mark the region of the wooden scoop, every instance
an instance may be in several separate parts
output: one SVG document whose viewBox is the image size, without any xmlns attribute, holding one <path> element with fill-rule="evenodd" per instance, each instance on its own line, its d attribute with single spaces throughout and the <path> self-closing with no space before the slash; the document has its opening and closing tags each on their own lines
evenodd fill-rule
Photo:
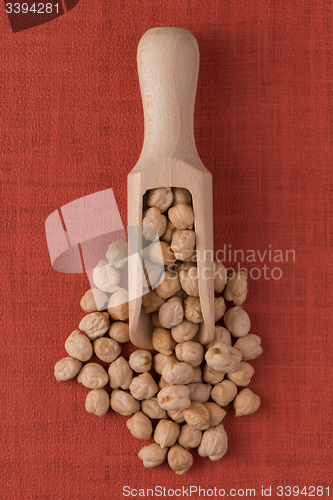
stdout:
<svg viewBox="0 0 333 500">
<path fill-rule="evenodd" d="M 139 78 L 144 111 L 144 143 L 140 158 L 128 177 L 128 227 L 142 227 L 143 197 L 147 190 L 163 187 L 179 187 L 188 189 L 192 196 L 196 241 L 199 294 L 205 326 L 207 343 L 212 340 L 214 333 L 214 298 L 212 176 L 200 160 L 195 144 L 193 124 L 195 99 L 199 65 L 199 51 L 197 41 L 188 30 L 174 27 L 164 27 L 147 30 L 139 42 L 137 56 Z M 129 252 L 132 256 L 129 260 L 129 329 L 132 343 L 141 348 L 153 349 L 151 315 L 144 312 L 141 299 L 143 279 L 142 269 L 139 262 L 142 246 L 141 238 L 129 236 Z"/>
</svg>

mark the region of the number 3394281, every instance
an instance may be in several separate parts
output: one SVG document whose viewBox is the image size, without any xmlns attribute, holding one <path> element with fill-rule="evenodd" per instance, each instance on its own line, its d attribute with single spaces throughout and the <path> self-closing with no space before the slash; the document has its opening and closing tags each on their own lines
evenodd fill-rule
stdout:
<svg viewBox="0 0 333 500">
<path fill-rule="evenodd" d="M 54 12 L 59 14 L 59 8 L 58 3 L 54 4 L 50 3 L 34 3 L 30 6 L 26 3 L 6 3 L 6 11 L 8 14 L 13 13 L 19 14 L 20 13 L 25 13 L 32 12 L 38 14 L 50 14 Z"/>
</svg>

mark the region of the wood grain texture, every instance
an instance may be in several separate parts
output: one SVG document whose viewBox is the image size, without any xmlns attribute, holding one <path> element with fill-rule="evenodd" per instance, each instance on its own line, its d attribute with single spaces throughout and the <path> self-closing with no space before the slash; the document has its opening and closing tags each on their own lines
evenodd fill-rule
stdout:
<svg viewBox="0 0 333 500">
<path fill-rule="evenodd" d="M 188 189 L 192 195 L 195 224 L 197 255 L 198 253 L 199 292 L 205 325 L 212 338 L 214 333 L 213 241 L 212 177 L 200 159 L 195 145 L 193 124 L 195 100 L 199 65 L 199 50 L 196 40 L 190 32 L 182 28 L 164 27 L 150 29 L 144 34 L 139 43 L 137 56 L 139 77 L 144 111 L 144 123 L 145 127 L 143 148 L 139 160 L 128 177 L 128 226 L 137 227 L 142 225 L 142 198 L 147 190 L 162 187 L 182 187 Z M 130 334 L 132 342 L 139 347 L 153 349 L 151 335 L 154 328 L 141 306 L 142 276 L 136 259 L 129 259 Z M 130 255 L 141 251 L 141 241 L 139 237 L 138 241 L 129 241 Z"/>
</svg>

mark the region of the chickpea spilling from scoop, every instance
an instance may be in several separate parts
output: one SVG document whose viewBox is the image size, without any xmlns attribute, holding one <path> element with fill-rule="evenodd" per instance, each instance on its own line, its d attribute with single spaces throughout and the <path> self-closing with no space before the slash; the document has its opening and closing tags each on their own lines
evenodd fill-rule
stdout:
<svg viewBox="0 0 333 500">
<path fill-rule="evenodd" d="M 147 469 L 166 462 L 177 475 L 185 474 L 193 464 L 191 449 L 197 448 L 200 456 L 215 461 L 223 457 L 228 449 L 228 438 L 222 422 L 226 414 L 225 407 L 233 402 L 235 416 L 250 415 L 258 410 L 261 398 L 248 388 L 255 371 L 249 362 L 262 354 L 261 338 L 251 332 L 251 321 L 243 306 L 248 291 L 245 272 L 234 272 L 228 276 L 222 261 L 214 262 L 215 322 L 223 322 L 215 326 L 214 340 L 208 342 L 201 308 L 195 252 L 196 236 L 191 194 L 184 188 L 158 188 L 147 192 L 144 199 L 143 236 L 146 246 L 144 265 L 149 286 L 142 298 L 142 306 L 146 313 L 152 313 L 154 355 L 148 350 L 136 349 L 126 358 L 122 353 L 122 346 L 130 342 L 128 319 L 129 315 L 128 292 L 122 285 L 122 277 L 128 257 L 127 243 L 121 240 L 115 241 L 108 248 L 105 259 L 100 260 L 93 271 L 93 280 L 96 287 L 87 291 L 80 301 L 81 308 L 86 312 L 77 329 L 72 332 L 65 341 L 65 349 L 68 355 L 55 364 L 54 373 L 57 382 L 74 379 L 90 390 L 86 396 L 85 407 L 87 412 L 103 417 L 110 409 L 127 417 L 126 425 L 132 435 L 141 440 L 154 440 L 139 451 L 138 455 Z"/>
</svg>

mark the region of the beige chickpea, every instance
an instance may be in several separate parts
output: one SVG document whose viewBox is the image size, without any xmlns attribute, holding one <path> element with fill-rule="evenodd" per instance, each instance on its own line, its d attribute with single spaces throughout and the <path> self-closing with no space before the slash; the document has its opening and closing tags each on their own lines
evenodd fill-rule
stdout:
<svg viewBox="0 0 333 500">
<path fill-rule="evenodd" d="M 221 342 L 230 345 L 232 344 L 230 332 L 225 328 L 221 326 L 217 325 L 214 330 L 214 337 L 212 341 L 210 343 L 205 346 L 206 350 L 210 349 L 212 347 L 216 344 Z"/>
<path fill-rule="evenodd" d="M 154 436 L 154 441 L 159 444 L 162 449 L 164 448 L 173 446 L 176 442 L 180 432 L 180 428 L 179 424 L 171 420 L 165 419 L 161 419 L 158 423 L 155 429 Z"/>
<path fill-rule="evenodd" d="M 228 441 L 226 432 L 225 432 L 223 424 L 219 424 L 218 426 L 208 429 L 203 433 L 202 440 L 198 449 L 198 454 L 203 457 L 207 457 L 208 456 L 211 461 L 216 461 L 222 458 L 225 454 L 227 450 L 228 446 Z"/>
<path fill-rule="evenodd" d="M 202 383 L 202 368 L 199 366 L 195 367 L 193 367 L 194 375 L 192 382 L 193 383 Z"/>
<path fill-rule="evenodd" d="M 103 389 L 95 389 L 90 391 L 87 395 L 85 402 L 85 408 L 87 412 L 94 414 L 98 416 L 104 416 L 107 412 L 110 406 L 110 402 L 108 393 Z"/>
<path fill-rule="evenodd" d="M 159 404 L 156 396 L 154 397 L 146 400 L 142 400 L 141 403 L 141 408 L 142 412 L 150 418 L 153 419 L 162 419 L 167 418 L 167 415 L 166 410 L 162 409 Z"/>
<path fill-rule="evenodd" d="M 136 349 L 129 357 L 129 364 L 132 369 L 136 372 L 139 373 L 148 372 L 151 370 L 152 362 L 152 355 L 150 351 L 145 350 L 141 349 Z"/>
<path fill-rule="evenodd" d="M 159 320 L 159 312 L 157 311 L 155 312 L 153 312 L 151 318 L 152 323 L 155 328 L 163 328 L 162 325 Z"/>
<path fill-rule="evenodd" d="M 204 350 L 202 345 L 197 342 L 189 341 L 185 341 L 187 342 L 181 343 L 176 345 L 175 352 L 178 359 L 187 363 L 193 367 L 198 366 L 202 363 L 204 354 Z"/>
<path fill-rule="evenodd" d="M 181 411 L 191 406 L 191 402 L 189 398 L 189 394 L 190 390 L 184 385 L 173 385 L 166 387 L 160 391 L 157 396 L 160 407 L 166 410 L 174 410 Z"/>
<path fill-rule="evenodd" d="M 183 321 L 184 317 L 184 311 L 181 299 L 177 297 L 172 297 L 162 304 L 159 310 L 159 319 L 164 328 L 170 329 L 178 325 Z"/>
<path fill-rule="evenodd" d="M 185 473 L 189 470 L 193 463 L 193 458 L 190 452 L 178 444 L 174 444 L 169 450 L 167 456 L 168 463 L 171 469 L 173 469 L 177 475 L 181 475 Z"/>
<path fill-rule="evenodd" d="M 207 408 L 204 404 L 196 401 L 191 403 L 191 406 L 183 411 L 183 415 L 186 422 L 189 426 L 195 429 L 204 430 L 209 427 L 209 412 Z"/>
<path fill-rule="evenodd" d="M 198 276 L 198 269 L 194 264 L 188 269 L 182 269 L 179 274 L 181 286 L 186 293 L 190 296 L 199 297 Z"/>
<path fill-rule="evenodd" d="M 225 372 L 215 370 L 214 368 L 210 367 L 205 362 L 203 373 L 203 380 L 208 383 L 215 385 L 219 383 L 223 380 L 225 376 Z"/>
<path fill-rule="evenodd" d="M 172 385 L 167 383 L 166 382 L 163 378 L 162 376 L 161 376 L 158 382 L 158 388 L 159 390 L 164 389 L 162 388 Z"/>
<path fill-rule="evenodd" d="M 161 306 L 165 301 L 166 300 L 158 296 L 155 290 L 153 290 L 148 293 L 143 295 L 142 298 L 142 303 L 144 307 L 146 313 L 158 312 Z"/>
<path fill-rule="evenodd" d="M 74 330 L 69 336 L 65 342 L 65 349 L 70 356 L 81 361 L 87 361 L 91 358 L 93 351 L 92 345 L 89 339 L 85 334 L 81 334 L 79 330 Z"/>
<path fill-rule="evenodd" d="M 214 289 L 215 293 L 221 293 L 224 289 L 227 282 L 227 272 L 225 267 L 222 262 L 218 260 L 214 262 Z"/>
<path fill-rule="evenodd" d="M 82 319 L 79 325 L 79 329 L 87 335 L 90 340 L 95 340 L 95 339 L 104 335 L 109 328 L 110 324 L 109 318 L 109 314 L 107 313 L 94 312 L 87 315 Z"/>
<path fill-rule="evenodd" d="M 104 338 L 99 338 L 94 341 L 93 344 L 94 351 L 96 355 L 100 360 L 104 362 L 109 363 L 113 362 L 119 355 L 121 351 L 120 345 L 114 339 L 103 337 Z"/>
<path fill-rule="evenodd" d="M 117 269 L 122 268 L 126 263 L 128 259 L 128 246 L 126 240 L 116 240 L 110 244 L 106 253 L 106 257 L 109 263 L 113 265 Z"/>
<path fill-rule="evenodd" d="M 153 397 L 158 391 L 158 387 L 151 374 L 147 372 L 145 372 L 133 378 L 129 387 L 130 392 L 133 397 L 138 400 L 149 399 Z"/>
<path fill-rule="evenodd" d="M 203 320 L 201 305 L 200 300 L 198 297 L 193 297 L 189 296 L 184 302 L 184 314 L 186 319 L 194 323 L 201 323 Z"/>
<path fill-rule="evenodd" d="M 172 240 L 172 237 L 176 229 L 171 222 L 172 221 L 167 220 L 166 228 L 164 233 L 161 237 L 160 239 L 170 244 Z"/>
<path fill-rule="evenodd" d="M 149 287 L 154 289 L 163 281 L 164 275 L 164 265 L 160 264 L 158 265 L 153 263 L 146 257 L 144 258 L 143 267 L 144 276 L 143 279 L 143 285 L 144 293 L 148 293 Z"/>
<path fill-rule="evenodd" d="M 184 449 L 188 450 L 192 448 L 197 448 L 200 444 L 202 437 L 202 431 L 198 429 L 194 429 L 189 426 L 188 424 L 184 424 L 180 429 L 180 433 L 178 438 L 178 442 Z"/>
<path fill-rule="evenodd" d="M 173 201 L 173 193 L 171 187 L 164 188 L 158 188 L 148 191 L 146 200 L 147 206 L 152 207 L 156 207 L 163 213 L 169 208 Z"/>
<path fill-rule="evenodd" d="M 227 344 L 223 343 L 218 343 L 208 350 L 205 355 L 205 359 L 208 366 L 215 369 L 216 371 L 220 371 L 228 373 L 235 372 L 240 369 L 240 362 L 242 358 L 242 354 L 235 348 Z"/>
<path fill-rule="evenodd" d="M 157 286 L 155 290 L 157 295 L 162 298 L 165 299 L 172 297 L 173 295 L 181 289 L 180 281 L 178 276 L 175 272 L 166 271 L 164 274 L 164 278 L 162 282 Z"/>
<path fill-rule="evenodd" d="M 81 361 L 77 359 L 73 359 L 72 357 L 65 357 L 60 360 L 55 364 L 54 371 L 54 375 L 57 381 L 66 381 L 72 379 L 80 372 L 82 365 Z"/>
<path fill-rule="evenodd" d="M 175 410 L 168 410 L 166 415 L 179 424 L 185 422 L 185 420 L 183 416 L 183 411 Z"/>
<path fill-rule="evenodd" d="M 226 305 L 223 297 L 215 297 L 214 300 L 214 306 L 215 322 L 219 321 L 224 315 L 226 311 Z"/>
<path fill-rule="evenodd" d="M 228 278 L 226 287 L 224 291 L 224 296 L 226 300 L 231 301 L 237 306 L 239 306 L 245 301 L 247 294 L 247 282 L 246 275 L 244 271 L 236 272 L 232 273 Z"/>
<path fill-rule="evenodd" d="M 117 321 L 112 324 L 111 325 L 109 329 L 109 336 L 113 339 L 119 343 L 125 343 L 130 341 L 129 330 L 129 325 L 126 323 L 122 321 Z"/>
<path fill-rule="evenodd" d="M 230 402 L 234 400 L 237 394 L 237 387 L 234 383 L 229 380 L 223 380 L 222 382 L 214 386 L 211 392 L 211 397 L 216 403 L 222 407 L 227 406 Z"/>
<path fill-rule="evenodd" d="M 125 390 L 129 390 L 128 389 L 133 377 L 133 371 L 130 367 L 126 359 L 122 355 L 110 364 L 108 369 L 109 381 L 110 387 L 114 389 L 120 388 Z"/>
<path fill-rule="evenodd" d="M 87 291 L 80 301 L 80 305 L 83 310 L 89 313 L 99 311 L 105 309 L 108 301 L 108 298 L 106 294 L 97 288 L 92 288 Z"/>
<path fill-rule="evenodd" d="M 129 302 L 128 292 L 124 288 L 120 288 L 116 293 L 112 294 L 109 300 L 108 305 L 108 311 L 111 317 L 115 320 L 126 321 L 129 317 L 129 306 L 128 302 Z"/>
<path fill-rule="evenodd" d="M 166 460 L 168 449 L 166 448 L 162 449 L 158 444 L 153 443 L 144 447 L 139 451 L 138 456 L 143 462 L 144 468 L 152 468 L 160 465 Z"/>
<path fill-rule="evenodd" d="M 142 411 L 137 411 L 131 418 L 126 421 L 126 425 L 133 437 L 144 440 L 150 439 L 153 431 L 152 424 L 150 420 Z"/>
<path fill-rule="evenodd" d="M 154 356 L 154 369 L 160 376 L 162 373 L 162 371 L 165 364 L 170 360 L 178 361 L 175 355 L 174 354 L 168 355 L 161 353 L 159 353 Z"/>
<path fill-rule="evenodd" d="M 129 392 L 118 389 L 114 389 L 111 394 L 110 401 L 110 405 L 113 410 L 118 413 L 124 416 L 129 416 L 139 411 L 140 411 L 140 402 L 135 399 Z"/>
<path fill-rule="evenodd" d="M 169 360 L 164 366 L 162 370 L 162 376 L 164 380 L 167 384 L 174 385 L 185 385 L 191 383 L 193 379 L 194 375 L 193 368 L 188 363 Z"/>
<path fill-rule="evenodd" d="M 172 354 L 175 348 L 176 344 L 175 340 L 172 338 L 170 330 L 167 330 L 163 328 L 157 328 L 153 331 L 152 338 L 153 346 L 155 350 L 161 353 L 168 355 Z"/>
<path fill-rule="evenodd" d="M 187 189 L 183 188 L 172 188 L 173 194 L 173 201 L 172 206 L 175 206 L 180 203 L 185 203 L 189 205 L 193 204 L 192 203 L 192 198 L 191 194 Z"/>
<path fill-rule="evenodd" d="M 181 230 L 177 229 L 173 234 L 171 244 L 171 248 L 174 253 L 176 259 L 181 260 L 187 260 L 191 258 L 195 247 L 195 235 L 194 231 L 185 229 L 186 230 Z"/>
<path fill-rule="evenodd" d="M 212 387 L 213 386 L 209 383 L 206 384 L 202 383 L 191 383 L 186 386 L 190 389 L 190 392 L 189 397 L 192 402 L 195 401 L 203 403 L 207 402 L 209 400 Z"/>
<path fill-rule="evenodd" d="M 97 265 L 94 269 L 92 277 L 94 283 L 98 289 L 104 292 L 111 293 L 116 292 L 119 288 L 119 284 L 121 277 L 119 270 L 112 265 L 105 259 L 100 260 Z"/>
<path fill-rule="evenodd" d="M 92 389 L 100 389 L 106 385 L 109 381 L 109 376 L 105 370 L 100 364 L 96 363 L 89 363 L 84 365 L 81 370 L 77 378 L 77 381 L 86 387 Z"/>
<path fill-rule="evenodd" d="M 171 329 L 171 334 L 174 339 L 177 343 L 182 343 L 186 341 L 191 340 L 197 333 L 199 329 L 199 325 L 197 323 L 193 323 L 193 322 L 186 319 L 184 319 L 180 324 L 176 326 Z"/>
<path fill-rule="evenodd" d="M 240 306 L 236 306 L 231 308 L 225 313 L 224 318 L 224 323 L 226 327 L 231 333 L 235 338 L 243 337 L 249 333 L 251 326 L 251 322 L 249 317 L 245 310 Z"/>
<path fill-rule="evenodd" d="M 163 265 L 172 267 L 176 259 L 172 250 L 170 244 L 163 241 L 156 241 L 149 245 L 148 250 L 148 258 L 153 264 L 162 266 Z"/>
<path fill-rule="evenodd" d="M 233 403 L 234 408 L 236 417 L 240 416 L 249 415 L 254 413 L 258 410 L 261 401 L 259 396 L 253 393 L 250 389 L 246 388 L 241 390 L 236 397 Z"/>
<path fill-rule="evenodd" d="M 261 340 L 259 336 L 253 334 L 249 334 L 245 336 L 238 339 L 235 344 L 234 347 L 238 349 L 242 353 L 243 357 L 243 361 L 249 361 L 247 360 L 255 359 L 262 354 L 263 350 L 261 346 Z"/>
<path fill-rule="evenodd" d="M 156 207 L 152 207 L 144 212 L 143 217 L 142 226 L 143 224 L 143 236 L 148 240 L 153 241 L 160 237 L 164 234 L 166 228 L 167 220 L 165 216 L 161 214 L 160 210 Z"/>
<path fill-rule="evenodd" d="M 177 205 L 169 209 L 168 214 L 169 219 L 176 229 L 184 230 L 187 229 L 193 229 L 194 217 L 193 210 L 191 206 L 187 204 L 183 203 L 178 203 Z"/>
<path fill-rule="evenodd" d="M 240 369 L 232 373 L 227 373 L 227 378 L 233 382 L 236 386 L 248 386 L 254 373 L 254 370 L 252 366 L 248 363 L 244 361 L 243 360 L 240 364 Z"/>
<path fill-rule="evenodd" d="M 209 427 L 214 427 L 220 424 L 225 416 L 226 416 L 226 411 L 220 406 L 216 403 L 211 401 L 204 403 L 209 412 Z"/>
</svg>

